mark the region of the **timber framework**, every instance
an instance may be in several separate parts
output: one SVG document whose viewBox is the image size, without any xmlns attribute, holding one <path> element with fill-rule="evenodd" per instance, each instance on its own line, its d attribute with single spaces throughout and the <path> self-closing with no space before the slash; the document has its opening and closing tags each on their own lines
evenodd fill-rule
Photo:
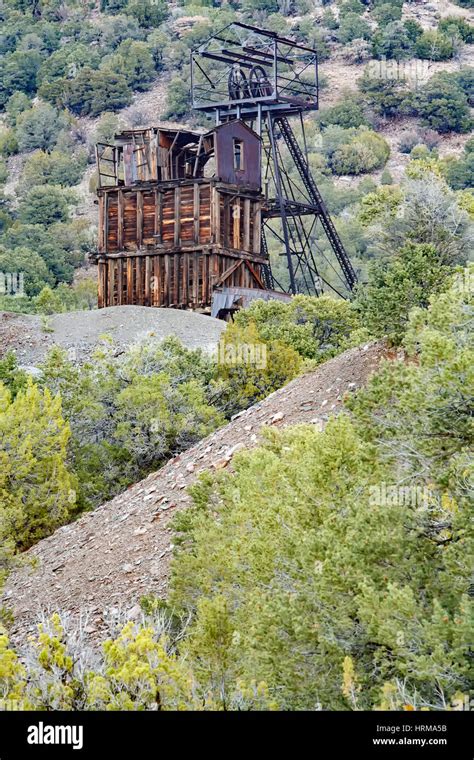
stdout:
<svg viewBox="0 0 474 760">
<path fill-rule="evenodd" d="M 99 307 L 126 304 L 194 309 L 225 317 L 255 298 L 287 300 L 299 291 L 318 295 L 330 289 L 346 298 L 357 282 L 356 274 L 329 215 L 309 167 L 303 115 L 318 108 L 317 60 L 315 51 L 272 33 L 234 22 L 191 53 L 191 87 L 193 108 L 214 117 L 215 127 L 207 130 L 172 129 L 162 126 L 122 131 L 112 144 L 97 144 L 96 153 L 98 171 L 99 237 L 97 254 Z M 289 119 L 297 116 L 301 135 L 296 137 Z"/>
<path fill-rule="evenodd" d="M 98 307 L 126 304 L 210 310 L 214 289 L 221 287 L 267 290 L 269 285 L 268 258 L 261 254 L 261 213 L 264 200 L 260 190 L 261 140 L 248 126 L 238 121 L 219 126 L 207 133 L 159 128 L 129 131 L 118 135 L 114 146 L 97 146 L 99 172 L 99 236 L 97 262 L 99 269 Z"/>
</svg>

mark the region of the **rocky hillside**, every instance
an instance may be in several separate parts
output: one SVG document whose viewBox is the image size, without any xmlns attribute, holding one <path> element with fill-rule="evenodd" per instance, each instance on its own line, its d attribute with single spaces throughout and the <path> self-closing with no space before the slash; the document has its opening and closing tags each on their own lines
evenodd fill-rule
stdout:
<svg viewBox="0 0 474 760">
<path fill-rule="evenodd" d="M 240 448 L 256 446 L 264 429 L 270 426 L 284 427 L 291 424 L 307 423 L 323 427 L 329 416 L 339 411 L 345 396 L 364 384 L 388 352 L 382 343 L 373 343 L 346 352 L 322 365 L 318 369 L 300 377 L 234 418 L 230 423 L 170 461 L 161 469 L 94 511 L 84 515 L 76 522 L 61 528 L 23 555 L 24 566 L 11 575 L 4 591 L 3 602 L 14 614 L 11 638 L 19 643 L 33 630 L 41 613 L 52 609 L 69 613 L 76 623 L 80 620 L 92 640 L 101 640 L 116 622 L 140 617 L 139 599 L 146 594 L 165 596 L 169 565 L 173 550 L 173 536 L 169 522 L 177 510 L 185 508 L 191 501 L 187 489 L 204 470 L 232 467 L 232 457 Z"/>
</svg>

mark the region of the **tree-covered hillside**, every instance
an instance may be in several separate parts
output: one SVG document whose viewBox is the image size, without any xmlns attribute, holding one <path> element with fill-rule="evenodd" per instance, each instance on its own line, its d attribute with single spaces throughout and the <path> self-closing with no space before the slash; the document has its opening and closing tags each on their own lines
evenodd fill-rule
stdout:
<svg viewBox="0 0 474 760">
<path fill-rule="evenodd" d="M 96 246 L 94 142 L 111 139 L 119 127 L 145 125 L 167 118 L 190 124 L 202 123 L 203 116 L 189 112 L 189 51 L 235 18 L 263 26 L 317 48 L 321 71 L 321 112 L 306 118 L 310 164 L 345 245 L 364 280 L 368 262 L 380 254 L 364 209 L 375 193 L 404 194 L 414 173 L 429 185 L 434 174 L 443 183 L 443 193 L 468 214 L 472 214 L 472 145 L 467 139 L 471 128 L 473 27 L 469 20 L 468 0 L 459 5 L 444 2 L 437 13 L 395 0 L 329 2 L 305 0 L 281 0 L 167 3 L 163 0 L 34 0 L 5 0 L 0 9 L 2 32 L 0 39 L 0 272 L 25 272 L 21 293 L 7 289 L 0 305 L 7 310 L 49 312 L 88 307 L 90 300 L 75 286 L 75 271 L 84 265 L 87 253 Z M 285 282 L 286 275 L 276 244 L 271 250 L 277 280 Z M 94 273 L 88 273 L 92 290 Z M 325 241 L 319 241 L 325 255 Z"/>
</svg>

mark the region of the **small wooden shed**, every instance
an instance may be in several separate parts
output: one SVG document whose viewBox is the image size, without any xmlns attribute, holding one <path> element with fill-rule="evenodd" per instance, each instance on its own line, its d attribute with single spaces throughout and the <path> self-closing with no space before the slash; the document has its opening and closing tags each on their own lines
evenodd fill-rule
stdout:
<svg viewBox="0 0 474 760">
<path fill-rule="evenodd" d="M 215 127 L 207 137 L 212 135 L 214 146 L 214 151 L 216 163 L 216 174 L 219 181 L 232 185 L 244 186 L 255 191 L 261 191 L 261 137 L 242 121 L 234 120 Z"/>
</svg>

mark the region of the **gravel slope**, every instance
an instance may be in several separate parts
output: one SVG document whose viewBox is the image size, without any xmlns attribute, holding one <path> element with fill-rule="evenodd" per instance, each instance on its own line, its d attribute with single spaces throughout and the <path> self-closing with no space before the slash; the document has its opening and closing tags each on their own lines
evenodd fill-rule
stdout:
<svg viewBox="0 0 474 760">
<path fill-rule="evenodd" d="M 40 316 L 0 312 L 0 357 L 10 350 L 14 350 L 21 365 L 34 366 L 41 362 L 50 348 L 56 344 L 71 352 L 71 358 L 78 362 L 86 360 L 103 335 L 110 335 L 119 349 L 145 339 L 147 335 L 160 338 L 175 335 L 187 348 L 201 348 L 210 350 L 216 346 L 220 335 L 226 326 L 225 322 L 195 312 L 164 308 L 152 308 L 141 306 L 115 306 L 97 310 L 71 312 L 53 315 L 48 320 L 48 331 L 44 331 Z"/>
<path fill-rule="evenodd" d="M 232 456 L 239 448 L 256 446 L 262 429 L 269 425 L 284 426 L 303 422 L 323 426 L 329 415 L 340 410 L 344 394 L 352 392 L 365 383 L 387 352 L 382 344 L 376 343 L 362 348 L 352 349 L 320 366 L 317 370 L 296 379 L 261 402 L 242 413 L 225 426 L 169 462 L 161 469 L 94 511 L 86 514 L 73 524 L 60 528 L 50 537 L 41 541 L 27 553 L 27 558 L 35 561 L 11 575 L 5 588 L 3 603 L 14 612 L 15 622 L 11 632 L 12 640 L 18 645 L 33 631 L 40 612 L 58 610 L 68 612 L 73 624 L 86 620 L 85 629 L 92 642 L 105 638 L 110 624 L 120 612 L 123 620 L 140 616 L 139 600 L 146 592 L 164 597 L 173 546 L 170 519 L 177 509 L 185 508 L 191 502 L 186 490 L 201 471 L 231 466 Z"/>
</svg>

